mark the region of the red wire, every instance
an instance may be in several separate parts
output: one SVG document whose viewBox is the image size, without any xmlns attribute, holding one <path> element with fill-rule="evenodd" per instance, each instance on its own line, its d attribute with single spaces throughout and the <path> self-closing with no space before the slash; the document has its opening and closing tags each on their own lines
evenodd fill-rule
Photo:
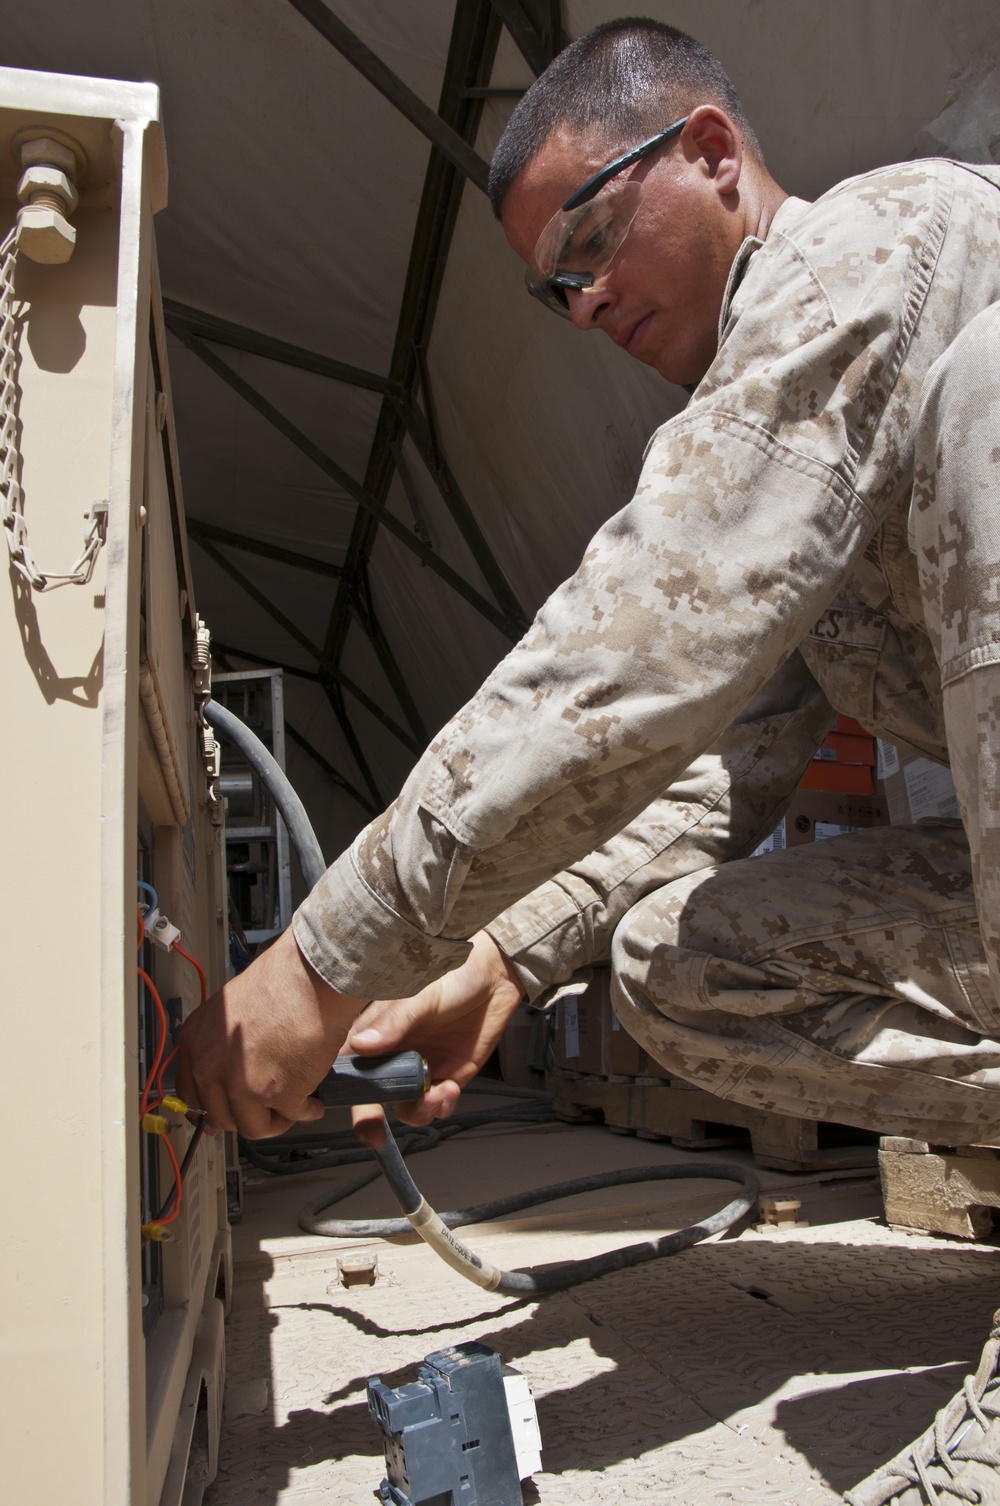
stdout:
<svg viewBox="0 0 1000 1506">
<path fill-rule="evenodd" d="M 138 975 L 144 980 L 152 996 L 159 1018 L 159 1032 L 157 1048 L 153 1063 L 147 1075 L 140 1101 L 140 1120 L 149 1109 L 149 1100 L 150 1092 L 160 1068 L 168 1031 L 168 1023 L 165 1010 L 153 980 L 142 968 L 137 968 Z"/>
<path fill-rule="evenodd" d="M 197 972 L 200 980 L 201 994 L 201 1003 L 204 1004 L 207 997 L 207 986 L 205 974 L 201 966 L 196 959 L 175 941 L 172 948 L 193 965 Z"/>
<path fill-rule="evenodd" d="M 160 1137 L 166 1148 L 171 1163 L 174 1176 L 174 1205 L 170 1212 L 156 1220 L 159 1224 L 164 1225 L 174 1221 L 178 1217 L 181 1207 L 183 1184 L 178 1161 L 168 1134 Z"/>
<path fill-rule="evenodd" d="M 159 1104 L 163 1096 L 163 1080 L 166 1071 L 178 1054 L 177 1046 L 164 1058 L 164 1050 L 169 1028 L 166 1012 L 153 980 L 145 970 L 138 968 L 137 972 L 147 985 L 157 1010 L 159 1029 L 157 1048 L 153 1063 L 147 1075 L 140 1101 L 140 1118 Z M 162 1137 L 172 1167 L 174 1178 L 174 1205 L 170 1212 L 157 1220 L 161 1226 L 172 1222 L 179 1216 L 182 1200 L 183 1182 L 177 1157 L 168 1135 Z M 207 982 L 203 968 L 193 956 L 175 941 L 173 948 L 196 969 L 200 980 L 201 1004 L 207 999 Z M 137 952 L 141 949 L 145 935 L 141 908 L 137 904 L 138 930 Z M 150 1101 L 151 1090 L 156 1094 L 155 1104 Z"/>
<path fill-rule="evenodd" d="M 165 1057 L 159 1069 L 155 1085 L 155 1089 L 157 1104 L 161 1101 L 164 1095 L 164 1077 L 168 1068 L 175 1059 L 179 1051 L 179 1047 L 174 1047 L 172 1051 Z"/>
</svg>

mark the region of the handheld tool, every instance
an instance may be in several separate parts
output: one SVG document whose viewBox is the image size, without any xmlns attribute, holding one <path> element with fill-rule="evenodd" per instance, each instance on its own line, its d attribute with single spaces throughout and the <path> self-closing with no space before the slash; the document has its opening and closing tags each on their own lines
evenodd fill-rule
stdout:
<svg viewBox="0 0 1000 1506">
<path fill-rule="evenodd" d="M 430 1087 L 430 1075 L 427 1063 L 418 1052 L 410 1050 L 389 1055 L 369 1057 L 346 1055 L 338 1057 L 327 1075 L 318 1086 L 315 1094 L 327 1107 L 374 1103 L 410 1102 L 419 1099 Z"/>
</svg>

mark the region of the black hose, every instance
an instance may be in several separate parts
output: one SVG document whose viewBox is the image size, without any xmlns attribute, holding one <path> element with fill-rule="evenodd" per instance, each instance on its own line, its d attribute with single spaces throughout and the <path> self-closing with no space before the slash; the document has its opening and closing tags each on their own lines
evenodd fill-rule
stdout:
<svg viewBox="0 0 1000 1506">
<path fill-rule="evenodd" d="M 657 1181 L 706 1178 L 740 1182 L 744 1190 L 726 1206 L 697 1224 L 671 1234 L 585 1259 L 521 1271 L 495 1271 L 488 1288 L 505 1294 L 538 1295 L 558 1291 L 618 1270 L 677 1253 L 730 1227 L 749 1210 L 759 1193 L 759 1181 L 753 1169 L 730 1164 L 702 1162 L 631 1168 L 567 1181 L 435 1216 L 447 1230 L 503 1217 L 535 1205 L 609 1187 Z M 411 1218 L 426 1204 L 404 1164 L 402 1157 L 433 1146 L 419 1141 L 399 1146 L 387 1126 L 386 1145 L 374 1154 L 406 1217 L 375 1219 L 323 1219 L 320 1214 L 376 1179 L 370 1172 L 307 1204 L 300 1211 L 298 1223 L 304 1231 L 331 1238 L 394 1238 L 412 1231 Z M 484 1263 L 457 1241 L 450 1241 L 452 1262 L 468 1276 L 470 1265 L 482 1272 Z M 437 1132 L 440 1141 L 459 1131 L 460 1126 L 444 1125 Z"/>
<path fill-rule="evenodd" d="M 303 805 L 284 772 L 259 738 L 230 709 L 211 699 L 203 708 L 203 714 L 209 725 L 229 738 L 244 755 L 273 798 L 284 821 L 297 854 L 304 878 L 311 890 L 327 870 L 321 849 Z"/>
<path fill-rule="evenodd" d="M 578 1179 L 438 1217 L 426 1204 L 404 1164 L 403 1155 L 387 1123 L 385 1144 L 374 1155 L 407 1217 L 403 1220 L 318 1220 L 319 1212 L 375 1178 L 367 1171 L 327 1200 L 307 1204 L 300 1214 L 300 1226 L 313 1233 L 333 1234 L 327 1225 L 337 1225 L 336 1237 L 405 1232 L 413 1226 L 454 1269 L 486 1288 L 508 1294 L 535 1295 L 561 1290 L 602 1275 L 676 1253 L 731 1226 L 749 1209 L 759 1192 L 759 1181 L 752 1170 L 734 1165 L 710 1163 L 646 1167 Z M 546 1268 L 508 1272 L 492 1267 L 450 1234 L 449 1229 L 516 1211 L 531 1205 L 609 1186 L 648 1181 L 706 1177 L 742 1183 L 743 1192 L 721 1210 L 697 1224 L 656 1240 L 650 1240 L 582 1260 L 562 1262 Z M 301 801 L 275 760 L 253 732 L 230 711 L 211 699 L 204 708 L 205 719 L 234 742 L 268 789 L 284 820 L 308 885 L 314 886 L 327 870 L 322 853 Z M 467 1126 L 456 1125 L 438 1128 L 434 1144 Z M 405 1148 L 413 1151 L 430 1148 L 426 1139 Z M 301 1169 L 319 1169 L 316 1157 Z M 263 1159 L 255 1146 L 254 1164 L 261 1165 Z"/>
<path fill-rule="evenodd" d="M 239 1136 L 239 1151 L 257 1168 L 277 1176 L 300 1175 L 323 1169 L 329 1169 L 374 1158 L 374 1152 L 359 1145 L 352 1131 L 289 1135 L 262 1141 L 249 1141 Z M 434 1144 L 463 1130 L 494 1124 L 542 1124 L 559 1122 L 551 1107 L 531 1101 L 520 1107 L 498 1110 L 476 1111 L 451 1117 L 445 1125 L 422 1127 L 402 1126 L 409 1139 L 406 1154 L 425 1147 L 419 1142 L 427 1136 Z M 283 1159 L 296 1150 L 308 1153 L 293 1162 Z M 338 1192 L 319 1207 L 342 1199 L 344 1193 Z"/>
</svg>

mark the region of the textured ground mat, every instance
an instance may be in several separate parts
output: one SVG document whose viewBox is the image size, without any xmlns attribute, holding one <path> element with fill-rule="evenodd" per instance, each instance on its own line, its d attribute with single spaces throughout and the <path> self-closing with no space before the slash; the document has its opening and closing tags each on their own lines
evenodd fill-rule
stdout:
<svg viewBox="0 0 1000 1506">
<path fill-rule="evenodd" d="M 345 1290 L 337 1281 L 337 1247 L 299 1241 L 286 1259 L 277 1240 L 245 1267 L 228 1330 L 228 1387 L 220 1473 L 206 1495 L 206 1506 L 371 1505 L 382 1471 L 380 1440 L 365 1407 L 365 1379 L 375 1373 L 392 1386 L 409 1379 L 423 1354 L 453 1342 L 480 1339 L 527 1373 L 538 1404 L 545 1470 L 524 1492 L 528 1503 L 739 1503 L 810 1506 L 839 1501 L 841 1493 L 924 1428 L 975 1362 L 1000 1296 L 1000 1252 L 993 1248 L 891 1232 L 873 1219 L 853 1219 L 774 1236 L 748 1231 L 535 1303 L 490 1297 L 463 1282 L 421 1247 L 380 1245 L 377 1284 Z M 553 1223 L 470 1233 L 470 1242 L 507 1266 L 581 1255 L 622 1242 L 620 1234 Z M 705 1185 L 676 1204 L 675 1226 L 712 1205 L 719 1189 Z"/>
</svg>

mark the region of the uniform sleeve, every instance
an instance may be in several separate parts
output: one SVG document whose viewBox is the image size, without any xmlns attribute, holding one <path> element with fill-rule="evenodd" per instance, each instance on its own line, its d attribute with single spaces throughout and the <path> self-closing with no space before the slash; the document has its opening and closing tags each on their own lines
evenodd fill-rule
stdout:
<svg viewBox="0 0 1000 1506">
<path fill-rule="evenodd" d="M 295 937 L 306 959 L 333 986 L 356 997 L 405 997 L 463 961 L 472 933 L 621 833 L 713 745 L 784 663 L 842 585 L 881 519 L 908 489 L 906 468 L 898 459 L 888 466 L 879 428 L 933 266 L 936 244 L 912 201 L 871 194 L 851 207 L 849 305 L 839 310 L 798 243 L 776 232 L 752 259 L 715 363 L 686 410 L 653 437 L 634 499 L 596 534 L 577 572 L 544 604 L 527 634 L 425 752 L 396 801 L 329 870 L 294 918 Z M 810 222 L 812 239 L 829 259 L 837 235 L 844 243 L 844 207 L 836 201 Z"/>
<path fill-rule="evenodd" d="M 553 985 L 568 980 L 577 969 L 609 960 L 614 931 L 628 910 L 649 892 L 691 872 L 750 854 L 775 828 L 835 714 L 798 654 L 793 655 L 716 746 L 697 759 L 672 787 L 604 845 L 537 888 L 484 927 L 515 967 L 532 1002 Z"/>
</svg>

